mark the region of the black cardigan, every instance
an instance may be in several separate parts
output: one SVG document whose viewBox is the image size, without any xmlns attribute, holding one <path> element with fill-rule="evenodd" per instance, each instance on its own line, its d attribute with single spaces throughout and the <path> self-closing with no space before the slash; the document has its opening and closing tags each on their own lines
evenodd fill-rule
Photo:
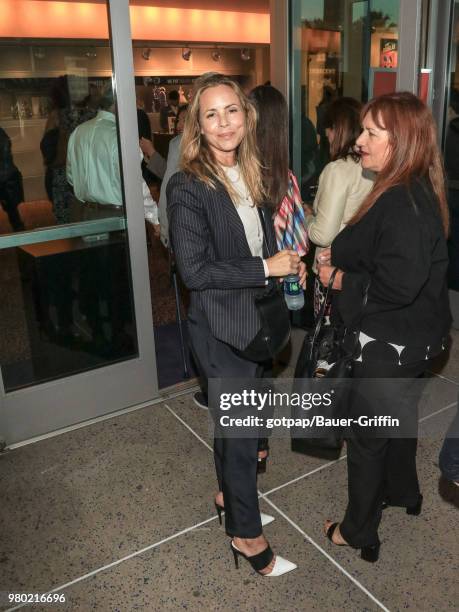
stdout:
<svg viewBox="0 0 459 612">
<path fill-rule="evenodd" d="M 410 186 L 396 186 L 381 195 L 365 216 L 355 225 L 346 227 L 335 239 L 332 245 L 332 263 L 344 271 L 342 288 L 335 301 L 340 315 L 348 328 L 356 327 L 362 311 L 361 330 L 375 339 L 409 347 L 426 347 L 439 344 L 447 336 L 451 321 L 446 281 L 448 259 L 446 242 L 437 204 L 432 192 L 422 180 L 414 180 Z M 367 306 L 361 311 L 363 288 L 369 279 L 370 283 Z"/>
</svg>

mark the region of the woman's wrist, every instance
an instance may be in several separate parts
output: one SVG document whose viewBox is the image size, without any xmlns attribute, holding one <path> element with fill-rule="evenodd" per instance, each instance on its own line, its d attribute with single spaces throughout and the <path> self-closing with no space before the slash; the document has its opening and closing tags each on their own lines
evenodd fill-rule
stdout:
<svg viewBox="0 0 459 612">
<path fill-rule="evenodd" d="M 335 277 L 333 288 L 336 290 L 340 290 L 342 289 L 342 285 L 344 273 L 342 270 L 338 269 L 338 270 Z"/>
</svg>

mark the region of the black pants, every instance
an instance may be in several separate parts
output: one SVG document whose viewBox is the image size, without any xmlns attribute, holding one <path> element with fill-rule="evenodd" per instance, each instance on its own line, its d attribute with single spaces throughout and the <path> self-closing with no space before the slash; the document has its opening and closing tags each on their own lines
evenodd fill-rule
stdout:
<svg viewBox="0 0 459 612">
<path fill-rule="evenodd" d="M 214 440 L 214 457 L 219 488 L 223 491 L 225 508 L 225 527 L 228 535 L 244 538 L 256 538 L 262 533 L 257 491 L 257 460 L 258 438 L 225 438 L 216 436 Z M 245 360 L 236 355 L 229 346 L 215 338 L 210 331 L 205 314 L 193 307 L 188 316 L 188 328 L 193 350 L 199 362 L 200 367 L 205 378 L 255 378 L 260 375 L 261 368 L 255 363 Z M 209 404 L 210 411 L 215 415 L 215 407 Z"/>
<path fill-rule="evenodd" d="M 22 177 L 21 173 L 16 169 L 5 181 L 0 183 L 0 204 L 8 216 L 9 221 L 13 231 L 24 231 L 24 224 L 19 212 L 18 209 L 19 204 L 24 201 L 24 197 Z"/>
<path fill-rule="evenodd" d="M 348 490 L 349 499 L 344 519 L 340 526 L 341 535 L 351 546 L 360 547 L 378 543 L 378 527 L 381 520 L 383 500 L 387 500 L 391 505 L 400 506 L 414 505 L 420 493 L 416 467 L 417 439 L 364 438 L 356 436 L 347 440 Z M 369 362 L 355 364 L 354 378 L 369 378 L 414 379 L 422 376 L 429 366 L 430 360 L 402 366 Z M 369 413 L 368 405 L 351 398 L 349 409 L 349 416 L 356 417 Z M 388 401 L 397 403 L 397 397 L 402 397 L 410 385 L 410 381 L 404 380 L 395 385 Z M 417 422 L 417 404 L 422 388 L 418 385 L 415 392 L 410 394 L 410 418 Z M 372 397 L 367 395 L 367 401 L 371 402 Z M 379 404 L 379 413 L 383 414 L 382 408 Z"/>
</svg>

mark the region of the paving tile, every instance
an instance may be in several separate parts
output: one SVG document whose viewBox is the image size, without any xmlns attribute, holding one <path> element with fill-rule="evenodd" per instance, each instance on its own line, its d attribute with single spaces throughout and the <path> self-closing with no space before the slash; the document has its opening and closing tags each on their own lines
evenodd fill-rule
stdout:
<svg viewBox="0 0 459 612">
<path fill-rule="evenodd" d="M 2 494 L 0 509 L 0 531 L 2 535 L 0 572 L 0 589 L 41 590 L 74 578 L 210 517 L 212 509 L 211 502 L 215 487 L 214 467 L 211 453 L 166 410 L 160 405 L 125 415 L 12 451 L 0 457 L 0 475 Z"/>
<path fill-rule="evenodd" d="M 409 516 L 400 508 L 385 509 L 379 533 L 382 544 L 379 562 L 375 564 L 366 563 L 360 559 L 358 551 L 345 547 L 337 547 L 328 542 L 322 533 L 323 523 L 326 518 L 337 520 L 342 519 L 347 501 L 347 477 L 346 462 L 341 462 L 273 494 L 268 497 L 310 536 L 322 544 L 329 554 L 364 585 L 391 610 L 455 610 L 459 599 L 459 584 L 457 580 L 457 540 L 452 534 L 452 527 L 457 521 L 457 508 L 439 494 L 438 454 L 442 441 L 442 436 L 432 437 L 420 439 L 418 451 L 418 469 L 424 501 L 422 514 L 418 517 Z M 437 420 L 437 433 L 445 430 L 452 416 L 444 413 L 431 419 Z"/>
<path fill-rule="evenodd" d="M 256 574 L 244 560 L 240 559 L 240 570 L 235 570 L 228 538 L 216 524 L 194 530 L 151 551 L 67 589 L 65 593 L 72 610 L 143 610 L 169 612 L 179 610 L 223 612 L 237 610 L 274 612 L 283 611 L 375 611 L 379 609 L 373 601 L 336 568 L 283 519 L 279 517 L 265 530 L 273 548 L 300 565 L 296 571 L 279 578 L 264 578 Z M 38 606 L 32 610 L 44 610 Z"/>
</svg>

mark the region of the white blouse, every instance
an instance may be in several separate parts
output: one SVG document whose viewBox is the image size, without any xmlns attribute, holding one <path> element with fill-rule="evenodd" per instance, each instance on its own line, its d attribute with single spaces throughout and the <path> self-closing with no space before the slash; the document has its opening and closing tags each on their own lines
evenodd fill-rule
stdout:
<svg viewBox="0 0 459 612">
<path fill-rule="evenodd" d="M 244 228 L 246 237 L 252 256 L 262 258 L 265 272 L 265 277 L 268 278 L 269 274 L 267 263 L 263 258 L 263 230 L 259 214 L 258 209 L 254 204 L 241 173 L 238 163 L 232 167 L 224 167 L 225 174 L 232 185 L 238 197 L 236 204 L 236 208 Z"/>
</svg>

